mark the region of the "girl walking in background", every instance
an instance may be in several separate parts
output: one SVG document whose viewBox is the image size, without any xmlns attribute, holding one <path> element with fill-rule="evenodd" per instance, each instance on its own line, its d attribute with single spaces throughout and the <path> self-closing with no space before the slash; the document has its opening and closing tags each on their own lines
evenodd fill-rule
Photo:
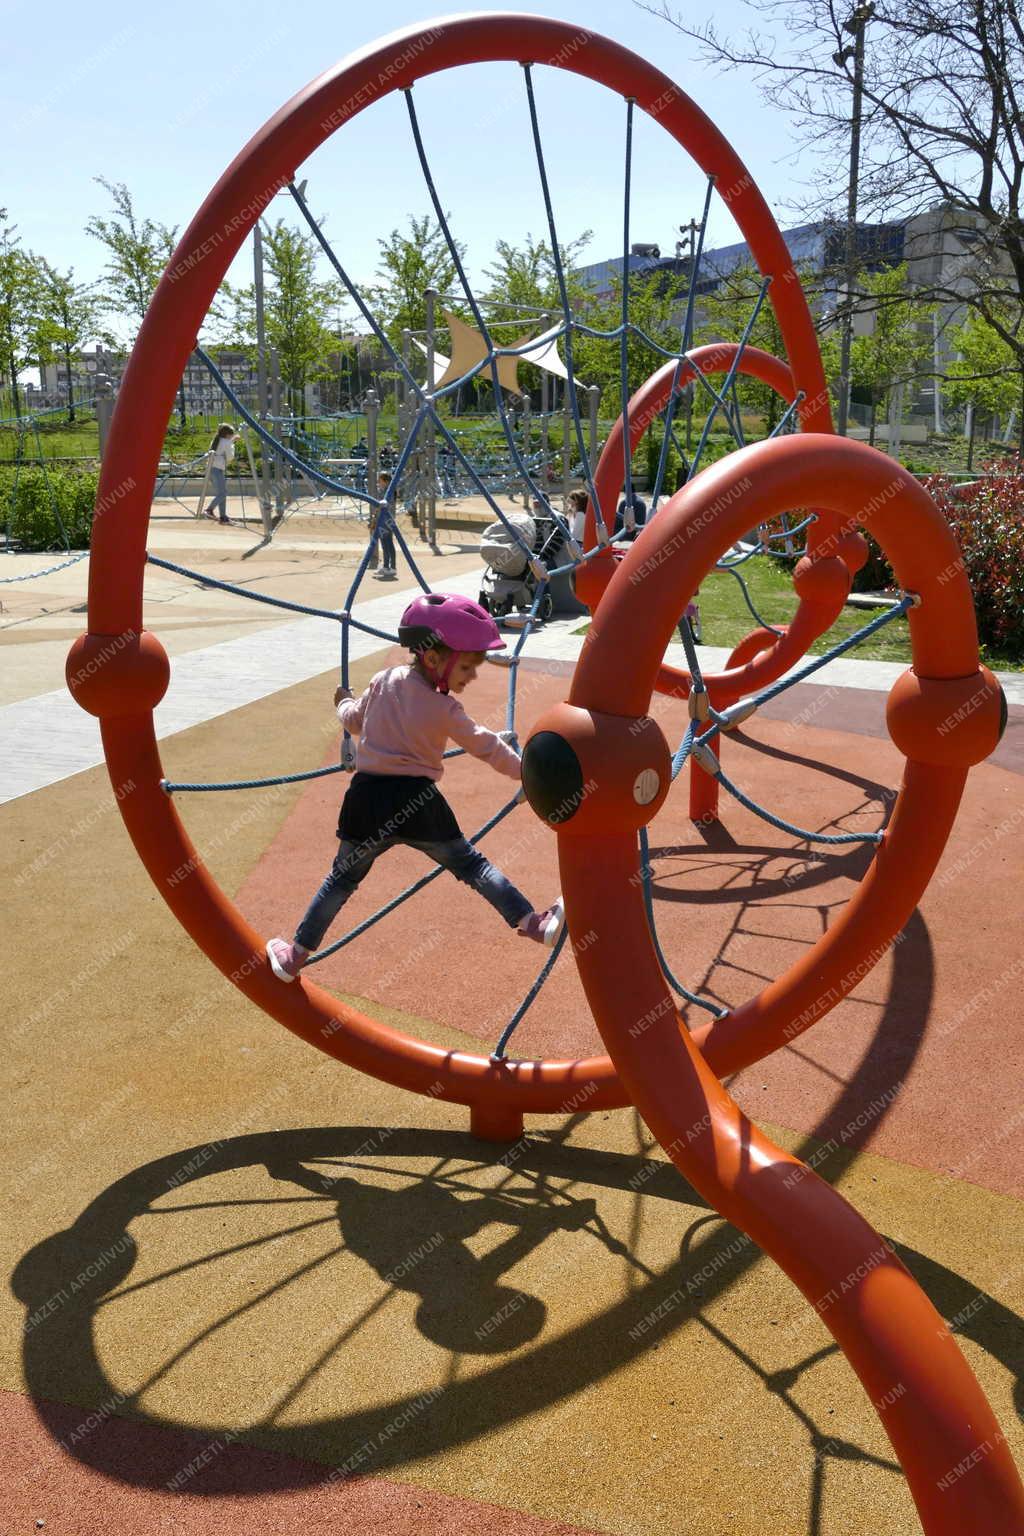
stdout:
<svg viewBox="0 0 1024 1536">
<path fill-rule="evenodd" d="M 227 488 L 226 473 L 228 464 L 233 460 L 235 451 L 234 442 L 236 431 L 230 424 L 225 423 L 220 425 L 211 444 L 209 470 L 213 493 L 213 499 L 205 510 L 205 516 L 212 518 L 217 510 L 220 523 L 225 524 L 229 522 L 227 514 Z"/>
</svg>

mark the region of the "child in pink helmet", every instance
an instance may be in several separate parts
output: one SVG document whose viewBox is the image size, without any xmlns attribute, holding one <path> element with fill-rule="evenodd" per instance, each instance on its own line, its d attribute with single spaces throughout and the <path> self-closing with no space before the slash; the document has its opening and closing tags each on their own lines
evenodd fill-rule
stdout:
<svg viewBox="0 0 1024 1536">
<path fill-rule="evenodd" d="M 481 894 L 520 935 L 551 947 L 565 926 L 561 900 L 538 913 L 526 897 L 465 838 L 439 786 L 444 750 L 449 739 L 518 783 L 521 777 L 520 757 L 499 735 L 474 723 L 455 697 L 472 681 L 487 652 L 504 644 L 490 615 L 476 601 L 454 594 L 423 594 L 405 609 L 399 629 L 399 641 L 413 653 L 412 662 L 379 672 L 359 699 L 339 687 L 334 699 L 343 728 L 358 739 L 354 776 L 343 801 L 337 830 L 340 846 L 333 865 L 290 941 L 278 936 L 267 943 L 267 955 L 276 976 L 289 983 L 296 977 L 338 913 L 381 854 L 398 843 L 417 848 Z"/>
</svg>

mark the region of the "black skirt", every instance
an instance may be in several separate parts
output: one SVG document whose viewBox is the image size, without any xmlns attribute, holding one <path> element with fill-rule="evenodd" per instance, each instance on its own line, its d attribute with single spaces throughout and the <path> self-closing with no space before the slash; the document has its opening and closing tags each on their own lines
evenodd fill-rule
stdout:
<svg viewBox="0 0 1024 1536">
<path fill-rule="evenodd" d="M 452 811 L 436 782 L 426 777 L 375 774 L 356 772 L 341 805 L 337 833 L 339 838 L 355 843 L 371 843 L 393 838 L 421 842 L 451 841 L 463 835 Z"/>
</svg>

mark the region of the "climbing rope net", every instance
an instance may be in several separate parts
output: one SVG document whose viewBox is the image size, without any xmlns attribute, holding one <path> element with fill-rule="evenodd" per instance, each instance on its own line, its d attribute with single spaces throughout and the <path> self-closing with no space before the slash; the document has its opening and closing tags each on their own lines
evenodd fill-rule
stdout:
<svg viewBox="0 0 1024 1536">
<path fill-rule="evenodd" d="M 583 335 L 618 344 L 621 422 L 630 422 L 629 349 L 632 339 L 673 364 L 672 384 L 661 414 L 664 428 L 651 501 L 653 522 L 662 499 L 671 443 L 675 444 L 689 482 L 700 472 L 714 422 L 720 416 L 739 447 L 746 446 L 736 386 L 754 325 L 769 292 L 771 278 L 764 277 L 720 387 L 690 362 L 698 287 L 715 177 L 708 178 L 677 349 L 669 349 L 639 326 L 631 315 L 630 242 L 634 101 L 625 102 L 621 315 L 615 328 L 599 331 L 573 310 L 553 207 L 531 64 L 522 69 L 530 128 L 559 298 L 560 316 L 552 334 L 563 344 L 576 453 L 594 516 L 597 537 L 592 550 L 581 547 L 521 450 L 503 396 L 497 365 L 506 356 L 529 360 L 530 342 L 511 347 L 499 344 L 471 284 L 430 164 L 411 86 L 403 91 L 412 141 L 433 210 L 462 294 L 487 348 L 484 358 L 456 379 L 434 390 L 417 380 L 332 247 L 294 181 L 287 187 L 301 216 L 416 406 L 406 438 L 380 486 L 345 483 L 296 453 L 245 407 L 207 352 L 199 355 L 232 406 L 268 449 L 322 490 L 366 505 L 372 532 L 339 611 L 316 607 L 263 595 L 149 554 L 148 563 L 212 587 L 291 612 L 335 621 L 340 631 L 340 683 L 349 687 L 352 631 L 397 644 L 398 637 L 356 615 L 357 597 L 385 532 L 392 534 L 421 590 L 430 590 L 397 519 L 401 482 L 420 439 L 431 429 L 522 553 L 537 581 L 534 599 L 509 654 L 487 658 L 508 671 L 505 728 L 517 742 L 517 684 L 527 641 L 536 628 L 550 582 L 627 543 L 631 534 L 609 532 L 609 512 L 598 491 L 580 411 L 573 340 Z M 812 831 L 782 819 L 750 797 L 723 772 L 710 744 L 719 732 L 732 730 L 759 708 L 905 614 L 916 599 L 906 593 L 893 606 L 821 655 L 720 713 L 711 707 L 694 639 L 686 622 L 679 627 L 691 680 L 690 719 L 671 765 L 674 780 L 691 757 L 746 809 L 797 840 L 829 846 L 880 842 L 882 831 L 831 833 Z M 530 548 L 438 408 L 446 398 L 479 374 L 493 383 L 499 421 L 518 477 L 562 531 L 563 563 L 550 568 Z M 286 775 L 212 783 L 162 782 L 167 795 L 250 790 L 310 780 L 350 770 L 354 759 L 346 736 L 339 764 Z M 758 613 L 739 567 L 781 540 L 788 542 L 816 521 L 813 511 L 791 526 L 763 533 L 755 544 L 730 551 L 713 568 L 738 580 L 750 612 L 760 626 L 780 636 Z M 719 1017 L 727 1011 L 677 980 L 657 938 L 648 835 L 642 828 L 639 837 L 644 896 L 650 929 L 666 977 L 680 998 Z M 390 915 L 443 872 L 438 865 L 310 959 L 309 964 L 322 962 Z M 688 458 L 675 432 L 676 409 L 685 386 L 702 391 L 709 407 L 693 452 Z M 504 1059 L 513 1034 L 540 993 L 566 942 L 565 930 L 494 1045 L 492 1059 Z M 478 845 L 523 799 L 517 794 L 470 836 Z M 793 430 L 803 395 L 797 390 L 770 437 Z M 623 455 L 624 496 L 628 506 L 633 499 L 631 453 Z"/>
</svg>

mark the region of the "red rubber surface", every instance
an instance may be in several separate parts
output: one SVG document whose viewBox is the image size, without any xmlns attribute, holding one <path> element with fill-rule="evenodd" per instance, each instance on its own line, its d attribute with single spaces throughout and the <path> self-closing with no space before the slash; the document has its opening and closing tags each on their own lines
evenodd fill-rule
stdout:
<svg viewBox="0 0 1024 1536">
<path fill-rule="evenodd" d="M 445 1536 L 600 1536 L 586 1528 L 382 1478 L 346 1478 L 329 1482 L 331 1468 L 217 1437 L 189 1435 L 63 1404 L 33 1402 L 11 1392 L 0 1394 L 5 1434 L 3 1531 L 33 1533 L 38 1529 L 59 1536 L 127 1536 L 130 1532 L 204 1536 L 308 1536 L 311 1531 L 330 1531 L 333 1536 L 423 1536 L 427 1532 Z M 170 1483 L 185 1476 L 178 1491 L 155 1492 L 148 1482 Z M 117 1482 L 88 1465 L 92 1458 L 124 1479 Z M 282 1491 L 269 1491 L 277 1481 Z"/>
</svg>

